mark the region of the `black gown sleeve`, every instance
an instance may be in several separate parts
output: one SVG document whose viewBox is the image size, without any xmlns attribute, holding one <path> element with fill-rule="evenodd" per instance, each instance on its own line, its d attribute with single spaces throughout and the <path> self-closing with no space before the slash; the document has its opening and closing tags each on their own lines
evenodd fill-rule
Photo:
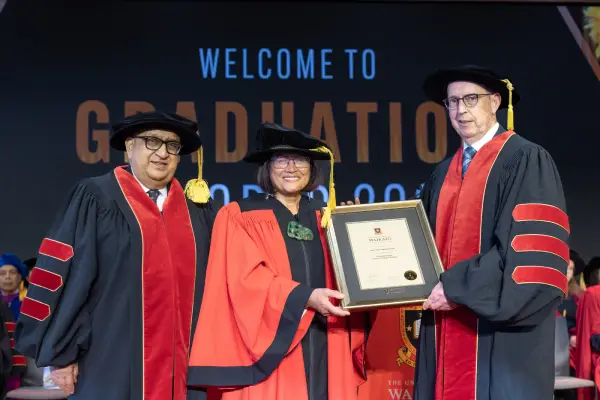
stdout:
<svg viewBox="0 0 600 400">
<path fill-rule="evenodd" d="M 34 359 L 38 367 L 54 366 L 61 368 L 76 361 L 87 351 L 91 338 L 90 308 L 87 299 L 97 274 L 97 224 L 100 217 L 97 199 L 83 181 L 72 190 L 68 203 L 58 215 L 51 229 L 41 243 L 36 266 L 32 271 L 28 293 L 22 304 L 20 317 L 17 322 L 16 333 L 16 347 L 18 351 Z"/>
<path fill-rule="evenodd" d="M 491 322 L 520 326 L 535 325 L 548 316 L 566 295 L 567 286 L 566 275 L 569 256 L 568 240 L 569 227 L 562 185 L 557 169 L 550 155 L 541 147 L 533 146 L 519 151 L 506 168 L 505 175 L 500 183 L 504 188 L 500 193 L 497 222 L 494 232 L 495 245 L 488 251 L 456 264 L 442 274 L 441 279 L 447 298 L 456 303 L 468 307 L 481 317 Z"/>
<path fill-rule="evenodd" d="M 431 215 L 430 211 L 432 204 L 433 200 L 433 196 L 434 184 L 436 176 L 437 169 L 432 172 L 432 173 L 424 183 L 423 186 L 419 192 L 415 197 L 415 199 L 419 199 L 422 201 L 425 211 L 426 215 Z"/>
<path fill-rule="evenodd" d="M 223 207 L 222 203 L 211 198 L 210 198 L 208 202 L 204 204 L 202 204 L 191 202 L 197 209 L 199 211 L 196 215 L 203 219 L 206 224 L 208 229 L 209 235 L 211 234 L 215 219 L 219 211 Z"/>
<path fill-rule="evenodd" d="M 219 211 L 222 207 L 223 206 L 221 202 L 216 201 L 212 198 L 207 205 L 205 213 L 209 226 L 209 233 L 212 233 L 212 229 L 214 224 L 214 222 Z"/>
<path fill-rule="evenodd" d="M 208 259 L 208 251 L 211 243 L 212 231 L 217 214 L 222 207 L 222 203 L 218 202 L 211 198 L 206 204 L 201 204 L 188 201 L 195 207 L 197 212 L 190 212 L 194 217 L 199 219 L 200 227 L 206 227 L 206 231 L 196 232 L 196 240 L 206 240 L 206 254 L 196 254 L 200 263 L 198 267 L 200 272 L 197 275 L 197 282 L 191 331 L 192 339 L 195 331 L 204 291 L 204 283 Z M 206 388 L 199 387 L 187 386 L 186 400 L 207 400 L 207 395 Z"/>
</svg>

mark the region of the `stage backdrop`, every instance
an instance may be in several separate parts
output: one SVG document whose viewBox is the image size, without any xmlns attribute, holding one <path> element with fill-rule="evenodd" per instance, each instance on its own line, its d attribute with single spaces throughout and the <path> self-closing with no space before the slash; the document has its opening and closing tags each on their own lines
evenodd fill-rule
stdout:
<svg viewBox="0 0 600 400">
<path fill-rule="evenodd" d="M 572 246 L 588 258 L 597 254 L 598 221 L 598 118 L 600 106 L 598 10 L 535 5 L 463 4 L 317 4 L 162 2 L 84 2 L 66 7 L 47 0 L 0 0 L 0 118 L 3 186 L 0 251 L 12 251 L 25 258 L 33 255 L 71 187 L 81 178 L 104 173 L 125 161 L 122 153 L 108 149 L 109 124 L 137 111 L 157 108 L 178 112 L 198 121 L 205 146 L 205 175 L 217 200 L 226 203 L 256 190 L 254 168 L 239 161 L 254 144 L 255 131 L 261 121 L 281 122 L 325 139 L 335 151 L 338 198 L 342 200 L 360 196 L 362 203 L 410 198 L 439 162 L 454 153 L 460 144 L 442 107 L 428 102 L 420 89 L 425 75 L 438 68 L 468 63 L 489 66 L 510 79 L 523 98 L 515 110 L 516 132 L 546 147 L 553 156 L 563 179 L 572 226 Z M 375 384 L 362 388 L 361 397 L 411 399 L 414 338 L 409 333 L 418 322 L 418 310 L 390 310 L 385 315 L 387 323 L 374 328 L 370 351 L 380 355 L 370 367 Z M 183 157 L 177 176 L 182 182 L 196 176 L 194 157 Z M 313 196 L 326 199 L 328 194 L 323 186 Z"/>
</svg>

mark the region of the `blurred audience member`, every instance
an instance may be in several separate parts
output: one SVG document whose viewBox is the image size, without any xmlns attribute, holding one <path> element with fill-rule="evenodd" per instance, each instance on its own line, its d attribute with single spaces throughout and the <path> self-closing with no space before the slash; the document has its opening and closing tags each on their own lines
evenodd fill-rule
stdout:
<svg viewBox="0 0 600 400">
<path fill-rule="evenodd" d="M 0 302 L 0 399 L 4 399 L 7 392 L 11 389 L 9 384 L 9 380 L 11 376 L 13 364 L 12 360 L 11 341 L 11 337 L 8 332 L 9 325 L 12 320 L 12 314 L 6 304 Z"/>
<path fill-rule="evenodd" d="M 24 282 L 25 288 L 29 288 L 29 281 L 31 273 L 31 272 L 35 266 L 37 261 L 37 257 L 33 257 L 28 259 L 22 262 L 27 266 L 28 271 L 27 272 L 27 277 Z"/>
<path fill-rule="evenodd" d="M 44 385 L 44 368 L 40 368 L 35 365 L 35 361 L 29 357 L 25 357 L 27 366 L 25 374 L 21 377 L 21 387 L 40 387 Z M 27 276 L 24 280 L 25 289 L 29 289 L 29 284 L 31 273 L 37 262 L 37 257 L 33 257 L 22 261 L 27 267 Z M 51 383 L 52 388 L 59 388 L 52 383 Z"/>
<path fill-rule="evenodd" d="M 585 287 L 583 276 L 584 271 L 586 267 L 586 263 L 580 255 L 574 250 L 570 250 L 570 268 L 572 268 L 572 276 L 569 280 L 569 295 L 576 298 L 583 294 Z"/>
<path fill-rule="evenodd" d="M 43 369 L 37 367 L 31 358 L 25 357 L 14 349 L 14 342 L 15 322 L 20 314 L 21 303 L 27 292 L 29 276 L 36 262 L 36 258 L 31 258 L 22 262 L 15 254 L 6 253 L 0 256 L 0 289 L 2 298 L 2 302 L 7 308 L 11 315 L 5 324 L 7 334 L 10 340 L 9 344 L 12 348 L 12 368 L 7 388 L 9 391 L 23 386 L 42 386 L 42 381 Z"/>
<path fill-rule="evenodd" d="M 584 293 L 580 298 L 577 311 L 577 319 L 576 323 L 577 331 L 576 347 L 577 377 L 583 379 L 594 380 L 596 384 L 596 388 L 582 388 L 578 389 L 578 400 L 591 400 L 595 398 L 600 398 L 600 257 L 593 257 L 584 270 L 584 276 L 585 284 L 587 288 Z"/>
<path fill-rule="evenodd" d="M 19 316 L 22 301 L 26 294 L 24 282 L 28 275 L 28 269 L 24 263 L 16 256 L 10 253 L 0 254 L 0 288 L 2 301 L 7 304 L 13 314 L 15 322 Z"/>
<path fill-rule="evenodd" d="M 7 306 L 10 311 L 9 316 L 5 318 L 4 324 L 10 341 L 10 345 L 12 349 L 12 367 L 7 385 L 7 391 L 13 390 L 21 386 L 21 378 L 26 371 L 27 365 L 25 357 L 14 349 L 14 336 L 16 324 L 15 323 L 20 313 L 22 301 L 26 294 L 24 283 L 28 273 L 27 267 L 16 255 L 9 253 L 0 254 L 0 289 L 2 302 Z"/>
<path fill-rule="evenodd" d="M 576 365 L 575 358 L 576 352 L 575 348 L 576 340 L 576 323 L 577 305 L 579 301 L 579 297 L 583 294 L 584 290 L 579 283 L 579 278 L 583 276 L 583 272 L 586 266 L 585 262 L 579 254 L 575 250 L 570 250 L 570 260 L 567 275 L 569 285 L 568 296 L 560 305 L 557 312 L 562 316 L 565 317 L 570 339 L 570 359 L 571 375 L 575 377 L 575 371 Z"/>
<path fill-rule="evenodd" d="M 584 280 L 586 288 L 600 284 L 600 257 L 596 256 L 591 259 L 590 260 L 584 270 L 583 275 Z"/>
<path fill-rule="evenodd" d="M 579 301 L 579 297 L 583 294 L 584 290 L 577 282 L 582 275 L 585 267 L 585 262 L 577 252 L 571 249 L 570 252 L 570 258 L 567 272 L 568 288 L 568 297 L 562 302 L 557 311 L 556 329 L 555 338 L 555 373 L 559 376 L 576 376 L 576 350 L 575 346 L 576 340 L 576 321 L 577 305 Z M 555 393 L 556 400 L 577 400 L 577 392 L 574 388 L 570 390 L 565 390 Z"/>
</svg>

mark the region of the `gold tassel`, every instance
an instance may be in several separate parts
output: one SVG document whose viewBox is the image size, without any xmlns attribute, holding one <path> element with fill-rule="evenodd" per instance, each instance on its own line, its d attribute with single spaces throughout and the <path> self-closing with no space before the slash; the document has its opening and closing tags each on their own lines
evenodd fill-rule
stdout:
<svg viewBox="0 0 600 400">
<path fill-rule="evenodd" d="M 203 156 L 203 149 L 202 145 L 198 151 L 198 178 L 188 181 L 185 187 L 184 191 L 187 197 L 193 202 L 202 204 L 207 203 L 210 198 L 210 190 L 206 181 L 202 178 Z"/>
<path fill-rule="evenodd" d="M 506 85 L 509 91 L 508 107 L 507 118 L 507 128 L 510 132 L 514 130 L 514 115 L 512 101 L 512 92 L 514 88 L 511 82 L 507 79 L 503 79 L 502 82 L 506 83 Z"/>
<path fill-rule="evenodd" d="M 579 286 L 583 289 L 585 290 L 586 288 L 586 286 L 584 278 L 583 273 L 580 274 Z"/>
<path fill-rule="evenodd" d="M 330 150 L 326 146 L 322 146 L 311 150 L 315 151 L 329 154 L 330 158 L 330 168 L 329 191 L 329 195 L 328 199 L 327 206 L 323 214 L 321 221 L 321 225 L 324 229 L 329 226 L 331 219 L 331 215 L 332 211 L 336 208 L 336 200 L 334 178 L 334 164 L 335 160 L 334 156 Z"/>
<path fill-rule="evenodd" d="M 27 290 L 25 287 L 24 280 L 22 280 L 20 284 L 19 291 L 19 297 L 20 301 L 23 301 L 27 294 Z M 23 279 L 25 279 L 24 277 Z"/>
</svg>

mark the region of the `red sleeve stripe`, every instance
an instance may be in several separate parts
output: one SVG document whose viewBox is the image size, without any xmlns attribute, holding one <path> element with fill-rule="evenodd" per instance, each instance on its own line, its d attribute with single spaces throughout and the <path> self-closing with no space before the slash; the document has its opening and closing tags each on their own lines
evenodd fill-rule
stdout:
<svg viewBox="0 0 600 400">
<path fill-rule="evenodd" d="M 54 258 L 59 260 L 65 262 L 72 258 L 74 254 L 73 247 L 69 245 L 52 239 L 44 238 L 40 247 L 39 252 L 40 254 Z"/>
<path fill-rule="evenodd" d="M 520 204 L 515 207 L 512 214 L 515 221 L 519 222 L 526 221 L 536 221 L 552 223 L 557 225 L 564 229 L 566 232 L 570 233 L 570 226 L 568 217 L 566 213 L 557 207 L 545 204 L 529 203 L 531 204 Z"/>
<path fill-rule="evenodd" d="M 55 273 L 46 270 L 36 266 L 31 272 L 30 283 L 48 290 L 54 292 L 60 288 L 63 284 L 63 280 L 61 276 Z"/>
<path fill-rule="evenodd" d="M 39 321 L 43 321 L 49 317 L 51 313 L 49 305 L 45 303 L 32 299 L 28 297 L 25 297 L 22 303 L 20 313 Z"/>
<path fill-rule="evenodd" d="M 568 288 L 568 283 L 566 275 L 556 269 L 543 266 L 517 266 L 513 272 L 512 275 L 513 280 L 518 284 L 541 284 L 555 287 L 561 290 L 565 296 L 567 296 Z"/>
<path fill-rule="evenodd" d="M 26 366 L 26 361 L 25 356 L 21 355 L 14 355 L 12 356 L 13 366 Z"/>
<path fill-rule="evenodd" d="M 16 323 L 14 322 L 5 322 L 5 326 L 6 328 L 8 333 L 10 333 L 14 332 L 16 327 Z"/>
<path fill-rule="evenodd" d="M 569 246 L 561 240 L 552 236 L 536 234 L 522 234 L 514 237 L 511 245 L 514 250 L 518 252 L 534 251 L 550 253 L 560 257 L 567 262 L 569 262 Z"/>
</svg>

